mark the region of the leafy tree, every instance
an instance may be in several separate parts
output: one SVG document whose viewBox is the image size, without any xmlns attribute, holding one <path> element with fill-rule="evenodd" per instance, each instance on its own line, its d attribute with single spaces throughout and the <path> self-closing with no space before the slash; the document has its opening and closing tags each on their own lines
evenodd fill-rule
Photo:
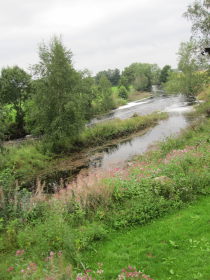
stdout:
<svg viewBox="0 0 210 280">
<path fill-rule="evenodd" d="M 192 29 L 192 38 L 197 41 L 198 44 L 201 49 L 205 47 L 209 47 L 210 43 L 209 32 L 210 34 L 210 17 L 209 13 L 208 8 L 203 5 L 201 1 L 195 1 L 193 4 L 189 5 L 187 10 L 184 15 L 187 19 L 191 20 L 192 24 L 191 31 Z"/>
<path fill-rule="evenodd" d="M 84 116 L 86 120 L 90 120 L 91 118 L 94 114 L 94 109 L 92 105 L 93 101 L 96 97 L 96 89 L 95 80 L 91 75 L 91 73 L 87 70 L 80 72 L 81 78 L 80 76 L 80 81 L 79 90 L 82 96 L 82 106 L 84 109 Z"/>
<path fill-rule="evenodd" d="M 15 110 L 16 112 L 16 120 L 17 128 L 19 136 L 20 136 L 25 133 L 24 132 L 24 113 L 23 106 L 26 99 L 28 98 L 30 89 L 31 79 L 30 75 L 28 74 L 22 69 L 17 66 L 13 66 L 15 67 L 11 67 L 3 68 L 1 72 L 0 83 L 0 95 L 1 93 L 0 99 L 2 104 L 11 104 Z"/>
<path fill-rule="evenodd" d="M 149 81 L 148 77 L 143 73 L 139 73 L 136 77 L 132 84 L 133 84 L 134 88 L 138 91 L 143 91 L 148 89 Z"/>
<path fill-rule="evenodd" d="M 172 70 L 171 71 L 171 66 L 169 65 L 165 65 L 162 69 L 160 74 L 159 83 L 161 84 L 166 82 L 169 76 L 169 74 Z"/>
<path fill-rule="evenodd" d="M 121 98 L 126 99 L 128 98 L 128 93 L 127 89 L 123 86 L 120 86 L 118 92 L 118 94 Z"/>
<path fill-rule="evenodd" d="M 197 72 L 193 72 L 191 78 L 190 83 L 188 76 L 181 72 L 172 72 L 169 74 L 169 78 L 167 82 L 164 85 L 164 89 L 166 93 L 173 94 L 182 93 L 190 96 L 194 96 L 198 94 L 205 86 L 205 85 L 209 83 L 209 77 L 207 72 L 203 71 L 195 71 Z M 190 89 L 189 87 L 190 84 Z"/>
<path fill-rule="evenodd" d="M 131 85 L 135 78 L 135 70 L 132 64 L 131 65 L 125 68 L 122 73 L 120 80 L 120 85 L 124 86 L 128 91 L 130 85 Z"/>
<path fill-rule="evenodd" d="M 179 59 L 178 68 L 180 73 L 171 73 L 169 79 L 165 86 L 165 89 L 170 92 L 180 92 L 184 93 L 188 95 L 196 95 L 205 85 L 209 83 L 209 67 L 208 60 L 207 56 L 202 56 L 201 51 L 205 47 L 209 45 L 210 19 L 209 13 L 207 9 L 202 5 L 201 1 L 195 1 L 193 4 L 189 5 L 187 11 L 184 15 L 186 17 L 192 21 L 192 36 L 190 42 L 181 43 L 180 48 L 178 53 Z"/>
<path fill-rule="evenodd" d="M 112 85 L 113 86 L 117 86 L 119 84 L 120 76 L 120 70 L 116 68 L 117 69 L 112 70 L 110 69 L 106 72 L 108 72 L 108 78 Z"/>
<path fill-rule="evenodd" d="M 111 84 L 109 80 L 107 79 L 106 75 L 102 75 L 98 83 L 97 88 L 97 96 L 99 103 L 100 112 L 105 112 L 113 108 L 114 106 L 114 104 L 112 96 Z"/>
<path fill-rule="evenodd" d="M 159 67 L 155 64 L 141 63 L 132 63 L 130 66 L 126 67 L 122 73 L 121 77 L 121 81 L 120 84 L 124 86 L 128 89 L 131 84 L 137 90 L 150 90 L 152 85 L 153 84 L 157 84 L 159 80 L 160 71 Z"/>
<path fill-rule="evenodd" d="M 113 70 L 111 69 L 106 70 L 98 72 L 96 76 L 96 81 L 99 82 L 99 81 L 102 76 L 106 76 L 106 77 L 110 82 L 112 85 L 113 86 L 117 86 L 119 84 L 120 76 L 120 70 L 116 68 L 116 69 Z"/>
<path fill-rule="evenodd" d="M 82 95 L 80 91 L 80 87 L 81 77 L 79 73 L 75 71 L 72 65 L 72 55 L 71 51 L 66 49 L 59 38 L 54 37 L 48 46 L 44 44 L 41 45 L 39 50 L 40 62 L 34 66 L 34 72 L 36 76 L 40 78 L 40 79 L 36 86 L 36 94 L 34 97 L 34 102 L 36 114 L 36 118 L 34 122 L 35 131 L 44 134 L 48 149 L 55 152 L 59 152 L 69 147 L 71 143 L 77 136 L 83 127 L 84 121 L 84 110 L 82 107 Z"/>
<path fill-rule="evenodd" d="M 209 72 L 205 71 L 207 66 L 205 62 L 201 64 L 201 60 L 197 56 L 197 46 L 195 41 L 188 41 L 190 42 L 181 43 L 180 48 L 178 54 L 179 58 L 178 67 L 179 72 L 170 74 L 168 81 L 165 86 L 167 92 L 175 93 L 180 92 L 187 95 L 196 95 L 205 85 L 208 81 L 208 73 Z"/>
</svg>

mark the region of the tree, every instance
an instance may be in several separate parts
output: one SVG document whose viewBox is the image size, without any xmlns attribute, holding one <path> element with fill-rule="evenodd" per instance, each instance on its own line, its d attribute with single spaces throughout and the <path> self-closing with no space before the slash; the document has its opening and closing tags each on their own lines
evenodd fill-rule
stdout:
<svg viewBox="0 0 210 280">
<path fill-rule="evenodd" d="M 171 71 L 171 66 L 169 65 L 165 65 L 162 69 L 160 75 L 159 82 L 160 84 L 165 83 L 168 79 L 169 75 L 172 70 Z"/>
<path fill-rule="evenodd" d="M 130 85 L 131 85 L 135 78 L 135 70 L 132 64 L 131 65 L 125 68 L 122 73 L 120 80 L 120 85 L 124 86 L 128 91 Z"/>
<path fill-rule="evenodd" d="M 191 31 L 192 29 L 192 38 L 197 41 L 197 42 L 199 46 L 201 50 L 205 47 L 209 46 L 210 42 L 209 34 L 210 32 L 210 17 L 209 13 L 208 8 L 204 6 L 201 2 L 202 1 L 195 1 L 193 4 L 189 5 L 187 10 L 184 15 L 187 19 L 191 20 L 192 24 Z"/>
<path fill-rule="evenodd" d="M 106 76 L 106 77 L 110 82 L 112 85 L 113 86 L 117 86 L 119 84 L 120 76 L 120 70 L 116 68 L 116 69 L 113 70 L 111 69 L 106 70 L 98 72 L 95 77 L 97 82 L 99 82 L 99 81 L 101 77 L 102 76 Z"/>
<path fill-rule="evenodd" d="M 114 106 L 114 104 L 112 96 L 111 84 L 109 80 L 107 79 L 106 75 L 102 75 L 97 85 L 97 95 L 100 113 L 103 112 L 105 112 L 113 108 Z"/>
<path fill-rule="evenodd" d="M 120 86 L 118 92 L 118 94 L 121 98 L 126 99 L 128 98 L 128 93 L 127 89 L 123 86 Z"/>
<path fill-rule="evenodd" d="M 11 67 L 3 68 L 1 72 L 0 83 L 0 99 L 2 104 L 11 104 L 15 110 L 16 112 L 16 120 L 17 128 L 19 136 L 20 136 L 25 133 L 24 132 L 24 114 L 23 105 L 26 99 L 28 98 L 30 89 L 31 79 L 30 75 L 28 74 L 22 69 L 17 66 L 13 66 L 15 67 Z"/>
<path fill-rule="evenodd" d="M 176 93 L 180 92 L 187 95 L 196 95 L 203 87 L 208 81 L 208 72 L 206 71 L 207 67 L 206 63 L 201 63 L 201 60 L 197 56 L 197 47 L 196 42 L 191 40 L 192 41 L 181 43 L 178 53 L 179 62 L 178 63 L 178 68 L 179 72 L 169 74 L 169 78 L 165 85 L 165 89 L 167 92 Z"/>
<path fill-rule="evenodd" d="M 82 96 L 80 89 L 81 75 L 72 67 L 72 53 L 63 46 L 61 39 L 54 37 L 48 46 L 44 44 L 40 46 L 39 51 L 40 63 L 34 66 L 34 73 L 39 79 L 39 83 L 37 83 L 36 94 L 34 97 L 34 102 L 36 114 L 36 119 L 34 120 L 34 124 L 36 132 L 43 133 L 48 149 L 55 152 L 60 152 L 66 148 L 68 148 L 77 136 L 83 127 L 84 121 L 84 110 L 82 107 Z"/>
<path fill-rule="evenodd" d="M 116 68 L 116 69 L 113 70 L 109 69 L 107 70 L 108 78 L 112 85 L 113 86 L 117 86 L 119 84 L 120 76 L 120 70 Z"/>
<path fill-rule="evenodd" d="M 87 70 L 83 70 L 85 71 L 80 72 L 81 77 L 80 78 L 81 82 L 80 80 L 79 90 L 81 93 L 83 98 L 82 99 L 83 106 L 84 110 L 84 114 L 85 120 L 90 120 L 92 116 L 93 118 L 94 113 L 94 109 L 92 105 L 93 100 L 96 98 L 96 92 L 95 87 L 96 89 L 95 80 L 91 75 L 91 73 Z"/>
<path fill-rule="evenodd" d="M 131 85 L 137 90 L 150 90 L 152 85 L 153 84 L 157 84 L 159 79 L 160 71 L 159 67 L 155 64 L 141 63 L 132 63 L 130 66 L 126 67 L 122 73 L 121 77 L 121 81 L 120 84 L 124 86 L 125 86 L 128 90 Z"/>
<path fill-rule="evenodd" d="M 143 91 L 148 89 L 149 80 L 147 76 L 143 73 L 139 73 L 136 77 L 132 84 L 133 84 L 134 88 L 138 91 Z"/>
<path fill-rule="evenodd" d="M 188 94 L 193 94 L 193 95 L 197 93 L 197 90 L 201 89 L 199 85 L 202 80 L 201 77 L 201 72 L 199 75 L 199 71 L 203 71 L 207 70 L 208 66 L 205 59 L 201 60 L 198 55 L 197 52 L 197 43 L 192 40 L 188 42 L 181 43 L 180 48 L 178 52 L 179 61 L 178 64 L 178 68 L 183 74 L 184 75 L 180 76 L 181 80 L 181 84 L 183 89 L 183 93 Z"/>
</svg>

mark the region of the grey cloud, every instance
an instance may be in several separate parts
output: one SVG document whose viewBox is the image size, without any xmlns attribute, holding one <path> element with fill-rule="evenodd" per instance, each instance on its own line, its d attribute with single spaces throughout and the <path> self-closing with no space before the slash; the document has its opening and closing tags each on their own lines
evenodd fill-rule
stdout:
<svg viewBox="0 0 210 280">
<path fill-rule="evenodd" d="M 75 64 L 76 68 L 88 68 L 95 72 L 103 69 L 119 67 L 121 69 L 133 62 L 138 61 L 153 63 L 158 63 L 161 67 L 165 64 L 172 64 L 174 67 L 176 63 L 176 52 L 180 42 L 189 38 L 190 34 L 190 30 L 189 23 L 182 18 L 182 14 L 186 9 L 187 4 L 193 1 L 187 0 L 178 0 L 174 1 L 156 0 L 139 1 L 135 0 L 90 0 L 52 0 L 32 0 L 24 1 L 7 0 L 2 6 L 0 13 L 0 30 L 1 34 L 0 57 L 0 67 L 17 64 L 23 67 L 27 68 L 30 63 L 35 63 L 38 59 L 37 46 L 44 38 L 46 42 L 55 34 L 62 34 L 65 46 L 69 48 L 73 51 Z M 82 7 L 83 2 L 100 8 L 99 2 L 102 6 L 110 9 L 103 12 L 99 8 L 100 17 L 96 17 L 95 21 L 91 22 L 91 17 L 95 15 L 84 12 L 74 15 L 79 25 L 81 19 L 81 25 L 76 28 L 71 21 L 71 17 L 74 10 L 73 7 L 78 4 Z M 56 14 L 56 10 L 63 12 L 61 4 L 65 9 L 65 15 L 60 14 Z M 115 7 L 119 4 L 119 10 Z M 50 18 L 53 16 L 57 16 L 57 18 Z M 122 9 L 124 4 L 126 8 Z"/>
</svg>

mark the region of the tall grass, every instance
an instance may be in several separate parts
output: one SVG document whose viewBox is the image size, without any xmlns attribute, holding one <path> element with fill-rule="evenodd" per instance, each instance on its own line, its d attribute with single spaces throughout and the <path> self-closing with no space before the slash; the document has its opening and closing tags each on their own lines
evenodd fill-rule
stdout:
<svg viewBox="0 0 210 280">
<path fill-rule="evenodd" d="M 144 116 L 137 116 L 124 120 L 117 119 L 101 123 L 94 126 L 86 129 L 80 136 L 78 141 L 81 145 L 86 146 L 95 145 L 99 145 L 107 141 L 108 140 L 110 140 L 124 136 L 137 132 L 153 125 L 157 124 L 158 120 L 165 119 L 169 116 L 168 115 L 167 113 L 154 113 Z"/>
</svg>

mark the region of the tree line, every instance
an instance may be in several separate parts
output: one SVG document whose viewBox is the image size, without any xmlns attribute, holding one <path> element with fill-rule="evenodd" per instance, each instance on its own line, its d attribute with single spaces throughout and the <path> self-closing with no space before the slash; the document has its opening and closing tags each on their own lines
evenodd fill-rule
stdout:
<svg viewBox="0 0 210 280">
<path fill-rule="evenodd" d="M 189 18 L 192 22 L 193 35 L 190 41 L 181 43 L 178 55 L 178 69 L 172 70 L 170 65 L 166 65 L 161 69 L 157 64 L 141 63 L 133 63 L 124 69 L 121 73 L 119 69 L 110 69 L 99 72 L 93 77 L 88 70 L 82 71 L 75 70 L 72 63 L 72 52 L 64 46 L 61 39 L 57 37 L 53 38 L 48 45 L 43 43 L 39 48 L 39 62 L 35 65 L 31 67 L 31 74 L 17 66 L 2 68 L 0 76 L 0 139 L 8 139 L 21 137 L 29 133 L 35 135 L 42 136 L 48 150 L 59 152 L 65 149 L 77 136 L 84 128 L 86 124 L 93 116 L 104 113 L 117 106 L 116 99 L 127 100 L 129 93 L 131 89 L 138 91 L 150 91 L 153 84 L 162 85 L 168 93 L 175 93 L 180 92 L 189 95 L 196 95 L 209 80 L 209 67 L 206 56 L 201 55 L 201 50 L 208 41 L 207 36 L 210 27 L 208 10 L 201 3 L 197 2 L 189 6 L 185 16 Z M 113 93 L 113 87 L 117 88 L 117 98 Z"/>
<path fill-rule="evenodd" d="M 76 71 L 72 63 L 72 53 L 63 44 L 60 38 L 54 37 L 48 45 L 42 44 L 39 49 L 39 63 L 31 67 L 31 74 L 17 66 L 2 68 L 0 78 L 0 86 L 1 134 L 7 139 L 22 137 L 28 133 L 39 136 L 42 135 L 48 144 L 48 150 L 59 151 L 70 142 L 74 140 L 83 129 L 86 123 L 94 116 L 105 112 L 116 107 L 115 100 L 113 94 L 112 87 L 118 87 L 118 98 L 127 99 L 129 90 L 132 86 L 136 90 L 150 90 L 152 83 L 160 83 L 166 80 L 168 73 L 165 68 L 170 69 L 170 66 L 166 66 L 161 70 L 156 64 L 134 63 L 127 67 L 120 73 L 119 69 L 107 70 L 99 72 L 93 77 L 88 70 L 82 71 Z"/>
</svg>

